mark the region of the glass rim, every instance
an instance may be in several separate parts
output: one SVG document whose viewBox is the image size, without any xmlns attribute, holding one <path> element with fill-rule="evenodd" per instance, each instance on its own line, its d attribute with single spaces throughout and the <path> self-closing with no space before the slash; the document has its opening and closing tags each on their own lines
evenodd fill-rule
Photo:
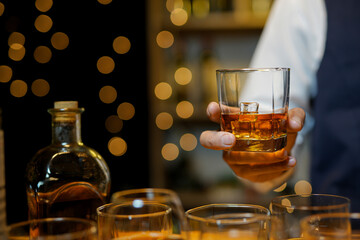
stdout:
<svg viewBox="0 0 360 240">
<path fill-rule="evenodd" d="M 313 230 L 313 229 L 309 223 L 323 219 L 338 218 L 344 218 L 355 219 L 355 218 L 360 220 L 360 213 L 358 212 L 332 212 L 328 213 L 322 213 L 310 215 L 303 218 L 300 222 L 301 227 L 304 229 L 309 227 L 309 230 Z"/>
<path fill-rule="evenodd" d="M 226 69 L 218 69 L 217 68 L 216 73 L 231 73 L 242 72 L 246 73 L 255 72 L 286 72 L 290 71 L 290 68 L 282 67 L 267 67 L 269 68 L 263 67 L 265 68 L 236 68 L 230 69 L 232 68 Z"/>
<path fill-rule="evenodd" d="M 111 208 L 109 207 L 118 206 L 133 206 L 133 202 L 127 202 L 118 204 L 114 203 L 109 203 L 101 206 L 96 209 L 97 213 L 97 215 L 102 217 L 111 216 L 115 218 L 126 219 L 135 219 L 147 217 L 156 217 L 164 215 L 169 215 L 172 211 L 172 209 L 168 206 L 164 204 L 152 202 L 150 201 L 143 201 L 143 206 L 141 207 L 148 205 L 155 205 L 163 207 L 165 209 L 157 212 L 150 213 L 134 214 L 116 214 L 105 212 L 103 211 L 105 210 Z"/>
<path fill-rule="evenodd" d="M 72 217 L 54 217 L 52 218 L 48 218 L 32 219 L 15 223 L 6 226 L 5 230 L 8 232 L 12 229 L 18 228 L 19 227 L 23 227 L 27 225 L 41 223 L 50 223 L 55 222 L 53 223 L 69 221 L 76 223 L 84 223 L 88 225 L 89 227 L 88 229 L 78 230 L 66 234 L 77 234 L 75 233 L 81 234 L 81 232 L 88 231 L 92 234 L 95 234 L 97 231 L 97 225 L 96 221 L 89 219 L 80 218 Z M 55 234 L 58 235 L 64 235 L 62 234 Z"/>
<path fill-rule="evenodd" d="M 284 195 L 275 197 L 271 200 L 271 205 L 274 206 L 274 205 L 279 207 L 303 210 L 312 210 L 331 209 L 338 208 L 343 206 L 344 207 L 348 205 L 350 205 L 350 199 L 346 197 L 337 195 L 329 194 L 292 194 L 288 195 Z M 345 202 L 332 205 L 328 205 L 308 206 L 297 206 L 292 204 L 291 199 L 292 198 L 305 197 L 309 197 L 311 196 L 318 197 L 316 196 L 324 197 L 328 197 L 345 200 Z M 283 205 L 280 201 L 284 199 L 289 199 L 291 205 L 287 206 L 288 205 Z"/>
<path fill-rule="evenodd" d="M 169 189 L 157 188 L 141 188 L 139 189 L 133 189 L 118 191 L 114 193 L 113 193 L 111 198 L 119 196 L 123 196 L 131 194 L 142 193 L 163 193 L 171 195 L 173 195 L 177 196 L 175 192 Z"/>
<path fill-rule="evenodd" d="M 185 212 L 185 216 L 190 219 L 193 220 L 200 222 L 207 223 L 220 224 L 218 223 L 225 224 L 247 224 L 255 222 L 259 220 L 268 220 L 271 218 L 270 211 L 266 208 L 262 206 L 258 205 L 250 204 L 209 204 L 201 206 L 190 209 Z M 210 209 L 212 207 L 223 207 L 240 208 L 244 208 L 248 207 L 258 209 L 264 210 L 268 213 L 265 214 L 257 213 L 246 212 L 248 213 L 244 213 L 243 212 L 244 216 L 248 216 L 252 217 L 246 221 L 238 219 L 214 219 L 201 217 L 193 215 L 196 212 L 200 210 L 206 209 Z"/>
</svg>

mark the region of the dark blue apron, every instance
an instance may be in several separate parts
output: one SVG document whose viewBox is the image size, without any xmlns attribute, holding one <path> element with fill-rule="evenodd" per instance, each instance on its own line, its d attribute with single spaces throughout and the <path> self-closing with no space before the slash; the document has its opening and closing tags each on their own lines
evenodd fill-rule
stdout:
<svg viewBox="0 0 360 240">
<path fill-rule="evenodd" d="M 316 121 L 313 140 L 311 171 L 311 180 L 313 188 L 313 193 L 330 193 L 349 197 L 351 201 L 352 211 L 360 211 L 360 0 L 325 0 L 328 19 L 328 25 L 326 43 L 324 56 L 317 74 L 318 80 L 318 93 L 314 101 L 314 113 Z"/>
</svg>

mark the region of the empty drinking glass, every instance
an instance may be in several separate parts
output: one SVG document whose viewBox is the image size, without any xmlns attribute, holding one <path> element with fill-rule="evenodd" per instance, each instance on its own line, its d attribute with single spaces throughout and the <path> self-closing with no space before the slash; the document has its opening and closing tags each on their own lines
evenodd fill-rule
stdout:
<svg viewBox="0 0 360 240">
<path fill-rule="evenodd" d="M 45 218 L 43 219 L 35 219 L 27 221 L 12 224 L 7 227 L 5 233 L 5 239 L 10 240 L 28 239 L 32 240 L 34 239 L 39 240 L 97 240 L 97 231 L 96 222 L 91 220 L 86 219 L 74 218 Z"/>
<path fill-rule="evenodd" d="M 338 240 L 342 239 L 346 240 L 355 239 L 360 239 L 360 213 L 325 213 L 321 214 L 317 214 L 309 216 L 305 218 L 301 222 L 301 227 L 304 240 Z"/>
<path fill-rule="evenodd" d="M 277 216 L 282 223 L 284 227 L 286 238 L 302 238 L 300 223 L 301 219 L 310 215 L 316 214 L 327 213 L 345 213 L 349 212 L 350 206 L 350 201 L 348 198 L 340 196 L 325 194 L 309 194 L 305 195 L 291 195 L 279 196 L 272 199 L 270 205 L 271 214 L 274 216 Z"/>
<path fill-rule="evenodd" d="M 130 202 L 139 201 L 145 201 L 159 203 L 164 204 L 168 206 L 172 209 L 171 213 L 171 217 L 173 225 L 171 234 L 173 239 L 180 239 L 185 237 L 185 233 L 187 226 L 186 217 L 185 219 L 184 210 L 181 201 L 178 195 L 173 191 L 168 189 L 152 188 L 146 188 L 142 189 L 137 189 L 125 190 L 114 193 L 111 198 L 111 202 L 116 204 L 132 201 Z"/>
<path fill-rule="evenodd" d="M 267 209 L 261 206 L 245 204 L 210 204 L 191 209 L 186 212 L 186 216 L 188 220 L 189 226 L 188 239 L 194 240 L 231 239 L 271 239 L 280 239 L 282 232 L 280 228 L 281 226 L 277 220 L 270 216 L 270 211 Z"/>
<path fill-rule="evenodd" d="M 122 239 L 140 240 L 145 239 L 149 240 L 166 239 L 168 235 L 170 235 L 172 227 L 171 216 L 171 207 L 162 204 L 151 202 L 145 202 L 140 200 L 119 204 L 107 204 L 102 206 L 97 209 L 98 217 L 98 224 L 99 240 Z"/>
</svg>

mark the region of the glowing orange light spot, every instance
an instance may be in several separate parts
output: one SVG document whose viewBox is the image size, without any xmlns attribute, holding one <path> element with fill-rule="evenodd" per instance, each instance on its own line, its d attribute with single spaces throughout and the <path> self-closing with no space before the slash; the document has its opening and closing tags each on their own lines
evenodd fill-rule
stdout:
<svg viewBox="0 0 360 240">
<path fill-rule="evenodd" d="M 48 32 L 51 28 L 53 24 L 52 20 L 49 16 L 45 15 L 41 15 L 37 17 L 35 21 L 35 28 L 40 32 L 44 32 L 42 33 Z"/>
<path fill-rule="evenodd" d="M 168 48 L 172 46 L 174 42 L 174 38 L 173 34 L 168 31 L 163 31 L 159 32 L 156 38 L 156 41 L 159 47 L 164 48 Z"/>
<path fill-rule="evenodd" d="M 177 158 L 179 154 L 179 150 L 177 146 L 176 145 L 171 143 L 168 143 L 164 145 L 161 151 L 163 158 L 168 161 L 172 161 L 176 159 Z"/>
<path fill-rule="evenodd" d="M 41 63 L 45 63 L 49 62 L 52 56 L 52 52 L 51 51 L 48 47 L 44 46 L 40 46 L 36 48 L 34 52 L 34 57 L 37 62 Z"/>
<path fill-rule="evenodd" d="M 111 73 L 114 69 L 115 68 L 115 64 L 114 60 L 111 57 L 105 56 L 101 57 L 100 57 L 97 62 L 97 68 L 100 73 L 107 74 Z"/>
<path fill-rule="evenodd" d="M 113 42 L 113 48 L 116 53 L 120 54 L 124 54 L 128 52 L 130 50 L 131 44 L 128 38 L 127 38 L 123 36 L 118 36 Z"/>
<path fill-rule="evenodd" d="M 27 92 L 28 87 L 27 86 L 27 85 L 24 81 L 20 80 L 15 80 L 11 83 L 10 88 L 10 92 L 12 96 L 20 98 L 21 97 L 25 96 Z"/>
<path fill-rule="evenodd" d="M 34 81 L 31 86 L 31 91 L 32 89 L 33 94 L 39 97 L 41 97 L 45 96 L 49 93 L 50 87 L 49 83 L 46 80 L 42 79 L 38 79 Z"/>
<path fill-rule="evenodd" d="M 10 81 L 12 76 L 12 69 L 8 66 L 4 65 L 0 65 L 0 82 L 5 83 Z"/>
<path fill-rule="evenodd" d="M 53 1 L 51 0 L 36 0 L 35 2 L 35 6 L 38 10 L 42 12 L 46 12 L 50 10 L 53 4 Z"/>
<path fill-rule="evenodd" d="M 170 114 L 166 112 L 162 112 L 157 115 L 155 122 L 158 128 L 162 130 L 166 130 L 170 128 L 173 124 L 173 118 Z"/>
<path fill-rule="evenodd" d="M 191 151 L 195 149 L 197 145 L 197 139 L 193 134 L 189 133 L 185 134 L 180 138 L 180 146 L 181 146 L 183 150 L 187 151 Z"/>
<path fill-rule="evenodd" d="M 185 119 L 191 117 L 193 115 L 194 109 L 193 105 L 189 102 L 187 101 L 183 101 L 179 103 L 178 103 L 176 107 L 176 112 L 178 116 Z"/>
<path fill-rule="evenodd" d="M 125 102 L 119 105 L 117 109 L 117 113 L 120 119 L 125 120 L 129 120 L 134 117 L 135 113 L 135 109 L 133 105 L 131 103 Z"/>
<path fill-rule="evenodd" d="M 56 32 L 58 33 L 54 33 L 51 38 L 51 43 L 54 48 L 58 50 L 63 50 L 68 47 L 69 43 L 69 38 L 65 33 L 61 32 Z"/>
<path fill-rule="evenodd" d="M 123 126 L 123 121 L 116 115 L 111 115 L 106 119 L 105 124 L 106 129 L 111 133 L 116 133 L 120 132 Z"/>
<path fill-rule="evenodd" d="M 127 150 L 127 145 L 125 141 L 122 138 L 118 137 L 112 137 L 108 143 L 108 148 L 111 154 L 112 154 L 115 156 L 121 156 L 125 154 Z"/>
<path fill-rule="evenodd" d="M 157 84 L 154 90 L 154 92 L 157 98 L 161 100 L 165 100 L 169 98 L 172 94 L 172 90 L 171 85 L 165 82 L 160 82 L 162 83 Z"/>
<path fill-rule="evenodd" d="M 108 104 L 114 102 L 116 100 L 117 96 L 117 92 L 115 88 L 111 86 L 105 86 L 101 88 L 99 92 L 99 96 L 101 101 Z"/>
</svg>

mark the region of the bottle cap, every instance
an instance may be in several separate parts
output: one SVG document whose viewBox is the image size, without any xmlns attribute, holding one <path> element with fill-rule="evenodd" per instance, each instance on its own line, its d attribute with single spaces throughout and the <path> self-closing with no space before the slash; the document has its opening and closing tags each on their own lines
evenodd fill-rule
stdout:
<svg viewBox="0 0 360 240">
<path fill-rule="evenodd" d="M 57 109 L 70 108 L 75 109 L 73 108 L 78 108 L 78 102 L 76 101 L 58 101 L 54 102 L 54 108 Z"/>
</svg>

